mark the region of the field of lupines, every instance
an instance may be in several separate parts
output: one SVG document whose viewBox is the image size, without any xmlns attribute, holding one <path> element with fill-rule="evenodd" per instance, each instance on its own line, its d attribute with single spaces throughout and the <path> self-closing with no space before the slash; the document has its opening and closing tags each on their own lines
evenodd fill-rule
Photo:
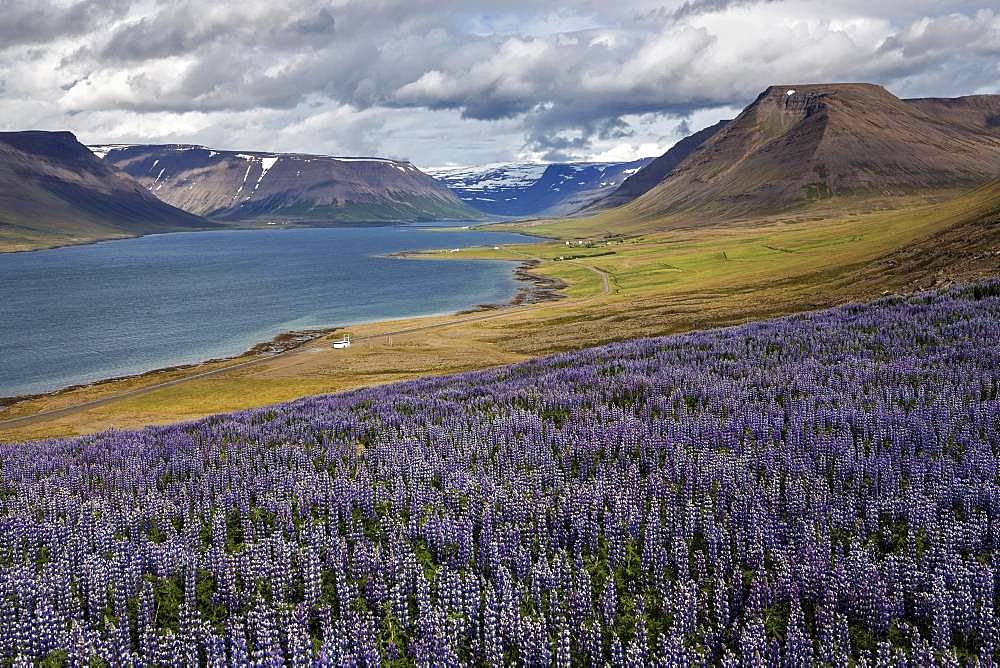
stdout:
<svg viewBox="0 0 1000 668">
<path fill-rule="evenodd" d="M 993 662 L 1000 656 L 998 451 L 1000 440 L 1000 282 L 683 336 L 632 341 L 479 373 L 417 381 L 143 431 L 0 446 L 0 653 L 10 664 L 85 665 L 534 665 L 919 666 Z"/>
</svg>

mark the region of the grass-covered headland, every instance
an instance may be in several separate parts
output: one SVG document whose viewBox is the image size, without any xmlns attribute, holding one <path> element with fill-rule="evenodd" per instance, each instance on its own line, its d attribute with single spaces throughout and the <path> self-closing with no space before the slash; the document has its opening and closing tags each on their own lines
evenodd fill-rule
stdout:
<svg viewBox="0 0 1000 668">
<path fill-rule="evenodd" d="M 644 665 L 931 665 L 1000 658 L 997 545 L 1000 540 L 1000 283 L 989 283 L 688 335 L 631 341 L 492 370 L 320 397 L 165 428 L 0 446 L 0 654 L 8 660 L 80 665 L 457 665 Z"/>
</svg>

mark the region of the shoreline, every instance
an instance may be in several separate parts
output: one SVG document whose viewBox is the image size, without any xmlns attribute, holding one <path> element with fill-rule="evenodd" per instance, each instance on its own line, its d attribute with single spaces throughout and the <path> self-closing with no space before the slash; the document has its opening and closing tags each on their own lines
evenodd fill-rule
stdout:
<svg viewBox="0 0 1000 668">
<path fill-rule="evenodd" d="M 495 310 L 508 307 L 559 301 L 566 298 L 562 290 L 568 287 L 566 283 L 558 279 L 543 276 L 530 272 L 541 263 L 539 259 L 522 260 L 514 270 L 515 280 L 524 283 L 507 304 L 482 304 L 471 310 L 458 311 L 458 314 L 463 314 L 486 310 Z"/>
<path fill-rule="evenodd" d="M 114 241 L 121 241 L 139 238 L 146 235 L 128 235 L 126 236 L 92 239 L 75 242 L 61 243 L 49 245 L 40 245 L 36 247 L 28 248 L 19 248 L 5 249 L 0 245 L 0 254 L 8 254 L 31 253 L 54 250 L 79 246 L 85 246 Z"/>
<path fill-rule="evenodd" d="M 49 391 L 23 395 L 0 396 L 0 419 L 9 408 L 23 402 L 55 397 L 81 390 L 90 389 L 121 382 L 141 380 L 178 371 L 195 370 L 203 367 L 237 361 L 247 357 L 268 358 L 284 354 L 358 324 L 371 323 L 355 323 L 338 326 L 282 332 L 268 340 L 257 343 L 240 353 L 229 356 L 212 358 L 190 363 L 160 367 L 137 373 L 100 379 L 76 384 Z M 457 311 L 448 315 L 464 315 L 482 312 L 497 311 L 514 307 L 561 300 L 567 297 L 560 290 L 568 286 L 559 280 L 533 274 L 529 271 L 539 264 L 539 260 L 525 260 L 513 269 L 515 280 L 524 283 L 507 303 L 479 304 L 473 307 Z M 421 252 L 401 252 L 391 256 L 403 258 L 415 258 Z M 372 322 L 391 322 L 394 318 L 385 318 Z M 429 317 L 442 314 L 426 314 L 414 318 Z"/>
<path fill-rule="evenodd" d="M 561 280 L 532 273 L 532 269 L 541 264 L 541 260 L 536 258 L 514 260 L 510 259 L 486 260 L 493 261 L 517 263 L 513 270 L 515 280 L 523 284 L 508 302 L 501 304 L 492 303 L 480 304 L 468 309 L 457 311 L 454 315 L 461 315 L 510 307 L 549 302 L 559 301 L 568 297 L 561 291 L 570 286 Z M 442 256 L 440 250 L 430 250 L 428 251 L 402 251 L 390 253 L 385 256 L 401 259 L 448 261 L 452 258 Z M 464 260 L 480 261 L 484 258 L 460 258 Z"/>
<path fill-rule="evenodd" d="M 446 219 L 438 221 L 331 221 L 325 223 L 318 223 L 310 221 L 293 222 L 285 221 L 280 223 L 261 221 L 218 221 L 218 227 L 208 227 L 159 231 L 94 238 L 48 244 L 43 242 L 33 247 L 23 248 L 6 248 L 0 243 L 0 254 L 30 253 L 119 241 L 123 241 L 168 234 L 231 231 L 307 229 L 321 229 L 351 227 L 375 227 L 418 226 L 422 223 L 449 223 L 468 222 L 468 231 L 477 231 L 490 225 L 507 223 L 511 221 L 470 221 Z M 536 236 L 527 233 L 525 236 Z M 443 229 L 449 229 L 446 224 Z"/>
<path fill-rule="evenodd" d="M 182 233 L 190 233 L 245 229 L 235 226 L 221 226 L 217 228 L 211 227 L 153 232 L 138 234 L 128 234 L 120 236 L 102 237 L 64 243 L 57 243 L 49 245 L 41 245 L 32 248 L 14 249 L 6 250 L 0 245 L 0 254 L 30 253 L 93 245 L 104 243 L 131 240 L 152 236 Z"/>
<path fill-rule="evenodd" d="M 106 384 L 137 380 L 172 372 L 193 369 L 203 366 L 235 361 L 250 356 L 258 357 L 265 356 L 269 357 L 285 353 L 322 338 L 342 329 L 343 327 L 323 328 L 282 332 L 269 340 L 257 343 L 243 352 L 229 356 L 210 358 L 196 362 L 159 367 L 145 371 L 75 384 L 50 391 L 23 395 L 0 396 L 0 411 L 22 402 L 49 397 L 53 397 L 83 389 L 93 388 Z"/>
</svg>

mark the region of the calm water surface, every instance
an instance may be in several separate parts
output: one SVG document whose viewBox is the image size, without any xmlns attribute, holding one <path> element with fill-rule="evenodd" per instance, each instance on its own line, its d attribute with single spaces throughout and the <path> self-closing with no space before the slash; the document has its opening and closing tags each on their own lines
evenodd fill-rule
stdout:
<svg viewBox="0 0 1000 668">
<path fill-rule="evenodd" d="M 517 289 L 510 262 L 402 260 L 383 256 L 396 251 L 522 242 L 527 238 L 512 234 L 461 230 L 431 231 L 412 226 L 228 231 L 169 234 L 26 253 L 0 254 L 0 396 L 45 392 L 75 384 L 235 354 L 285 331 L 455 311 L 482 303 L 505 302 Z"/>
</svg>

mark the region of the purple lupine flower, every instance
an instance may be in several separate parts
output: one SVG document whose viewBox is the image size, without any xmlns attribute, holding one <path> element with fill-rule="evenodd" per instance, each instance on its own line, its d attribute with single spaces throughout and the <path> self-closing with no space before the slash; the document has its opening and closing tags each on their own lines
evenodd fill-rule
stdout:
<svg viewBox="0 0 1000 668">
<path fill-rule="evenodd" d="M 1000 660 L 997 591 L 1000 572 L 1000 355 L 1000 288 L 991 283 L 688 335 L 628 341 L 481 372 L 362 390 L 159 428 L 0 446 L 0 657 L 12 664 L 62 651 L 78 665 L 99 658 L 112 665 L 206 662 L 210 665 L 373 665 L 394 660 L 478 664 L 851 665 L 955 665 L 960 657 L 987 666 Z"/>
</svg>

